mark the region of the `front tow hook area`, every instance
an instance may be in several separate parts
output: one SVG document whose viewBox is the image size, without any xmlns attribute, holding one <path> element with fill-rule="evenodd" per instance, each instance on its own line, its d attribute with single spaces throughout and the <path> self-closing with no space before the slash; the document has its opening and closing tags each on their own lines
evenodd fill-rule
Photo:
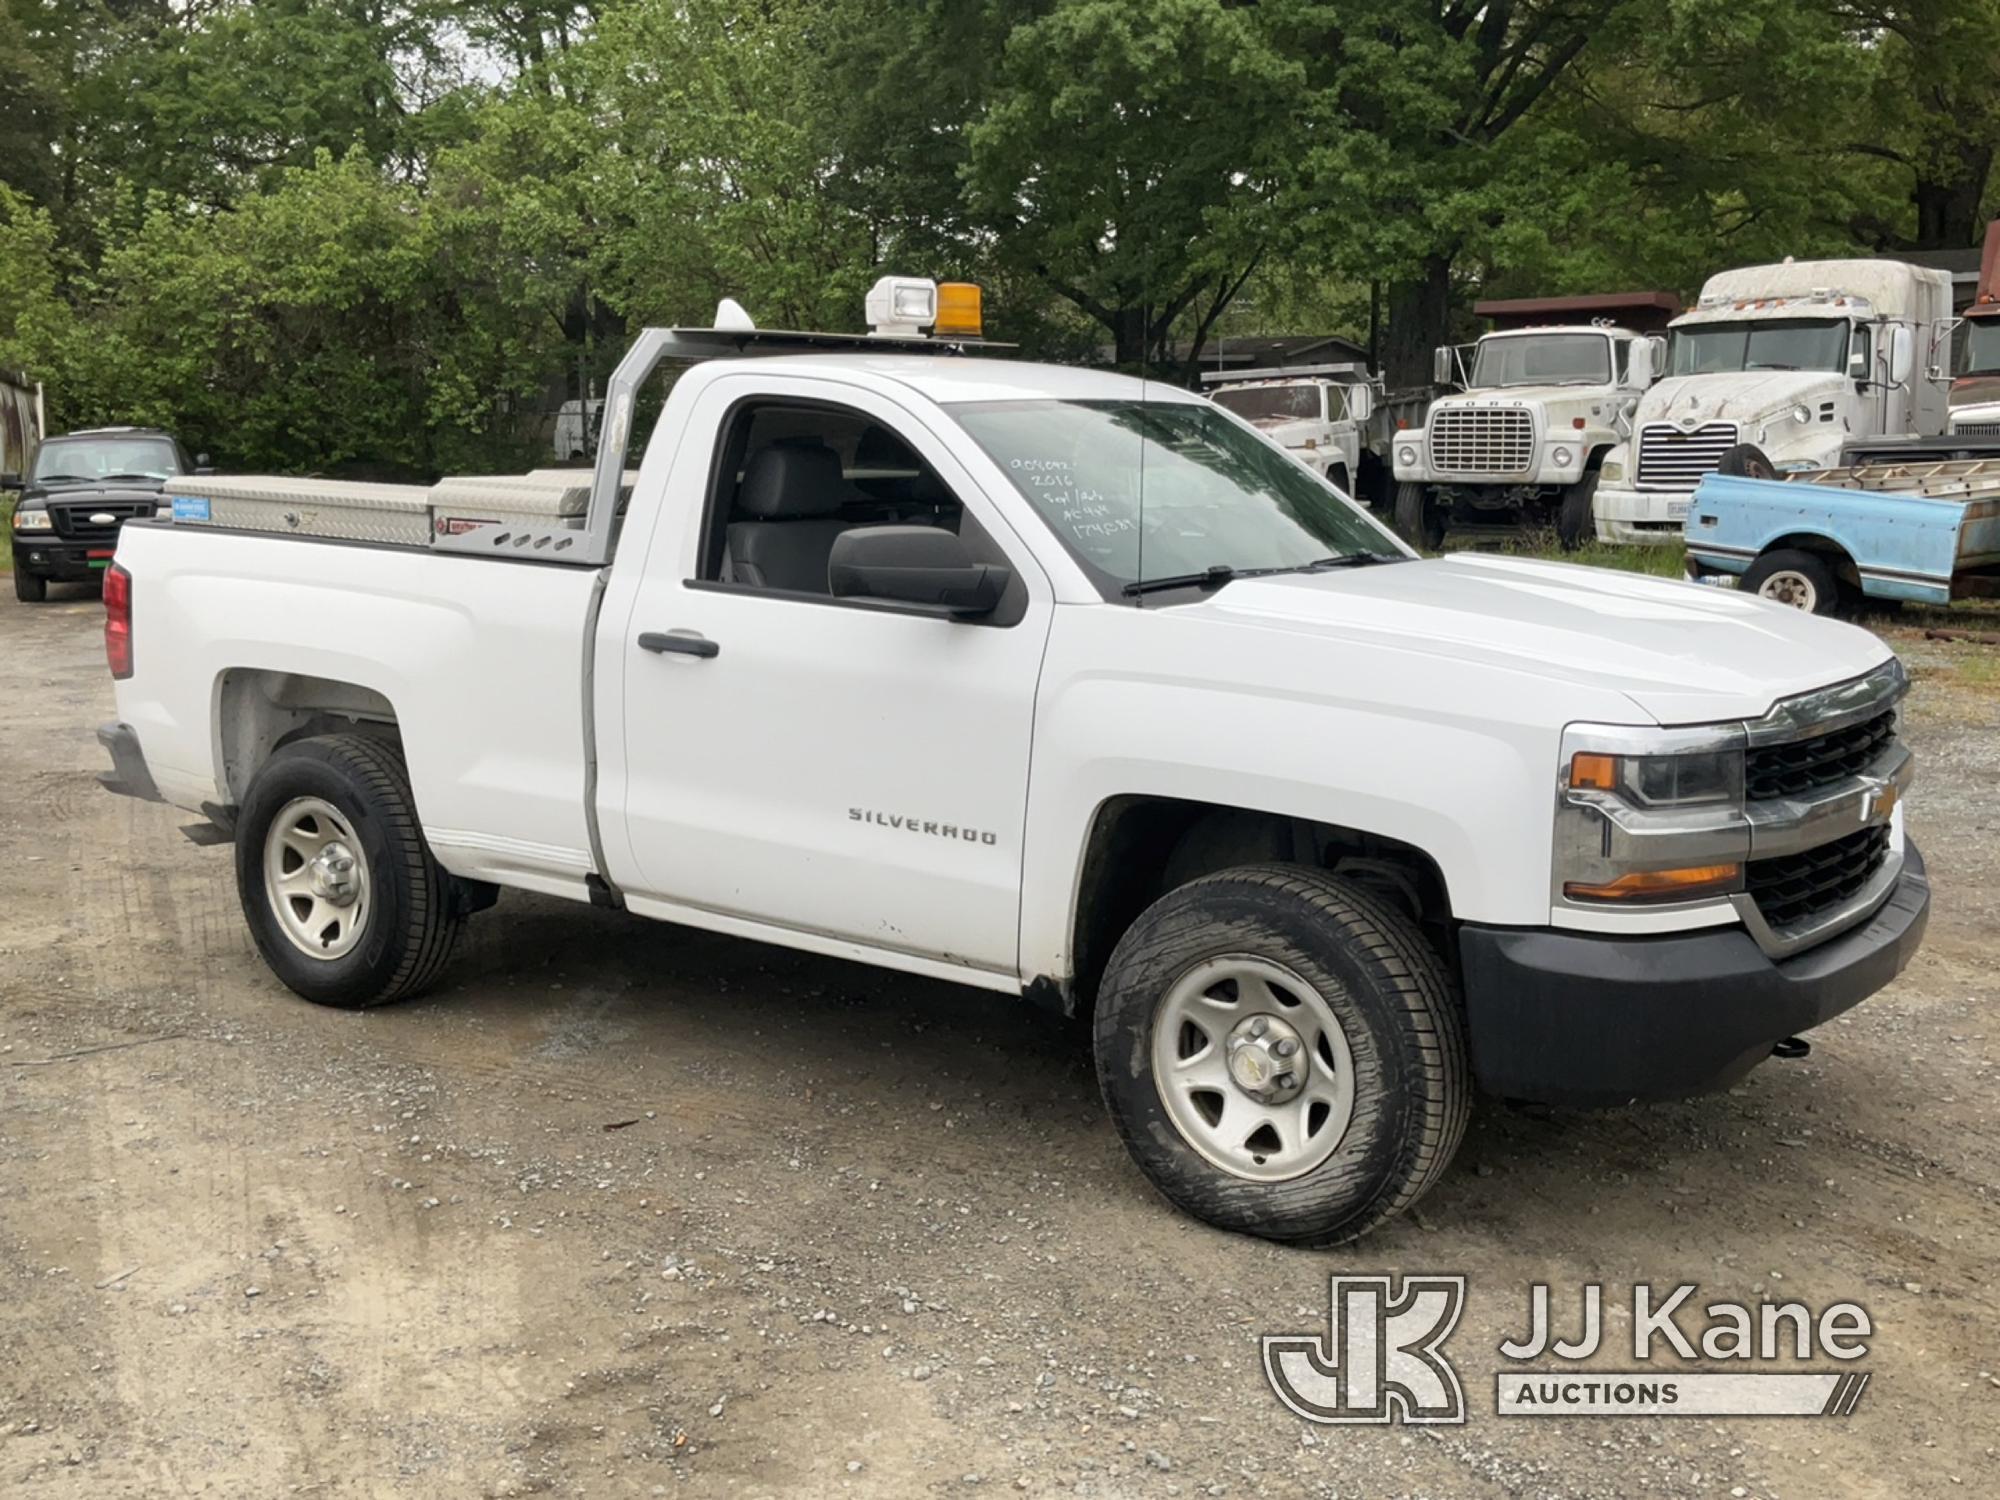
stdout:
<svg viewBox="0 0 2000 1500">
<path fill-rule="evenodd" d="M 1772 1048 L 1772 1056 L 1785 1059 L 1802 1059 L 1809 1055 L 1811 1048 L 1810 1043 L 1801 1037 L 1793 1036 L 1777 1041 Z"/>
</svg>

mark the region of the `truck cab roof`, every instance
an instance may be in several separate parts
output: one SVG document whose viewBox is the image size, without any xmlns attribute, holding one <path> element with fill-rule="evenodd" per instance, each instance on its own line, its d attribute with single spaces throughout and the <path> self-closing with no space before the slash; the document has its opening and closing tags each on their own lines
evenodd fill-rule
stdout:
<svg viewBox="0 0 2000 1500">
<path fill-rule="evenodd" d="M 939 405 L 1015 400 L 1132 401 L 1199 403 L 1202 398 L 1171 383 L 1110 372 L 1023 361 L 934 355 L 843 353 L 770 355 L 706 361 L 700 369 L 714 376 L 753 368 L 761 376 L 789 374 L 819 378 L 835 375 L 859 384 L 900 385 Z"/>
</svg>

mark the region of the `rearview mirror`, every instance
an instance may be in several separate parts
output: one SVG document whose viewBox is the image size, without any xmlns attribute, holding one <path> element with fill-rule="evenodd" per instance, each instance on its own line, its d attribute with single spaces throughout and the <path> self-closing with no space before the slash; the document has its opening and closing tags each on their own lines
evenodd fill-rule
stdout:
<svg viewBox="0 0 2000 1500">
<path fill-rule="evenodd" d="M 1369 385 L 1357 384 L 1346 387 L 1348 416 L 1357 423 L 1368 421 L 1373 412 L 1373 390 Z"/>
<path fill-rule="evenodd" d="M 212 460 L 209 454 L 201 453 L 195 457 L 195 472 L 198 474 L 213 473 L 211 466 Z"/>
<path fill-rule="evenodd" d="M 1914 342 L 1913 331 L 1908 325 L 1896 325 L 1891 332 L 1888 381 L 1893 386 L 1901 387 L 1909 380 L 1913 361 Z"/>
<path fill-rule="evenodd" d="M 1455 375 L 1455 350 L 1450 346 L 1440 346 L 1434 349 L 1433 356 L 1432 383 L 1439 386 L 1456 384 Z"/>
<path fill-rule="evenodd" d="M 25 489 L 25 484 L 21 474 L 14 472 L 0 473 L 0 491 L 21 491 Z"/>
<path fill-rule="evenodd" d="M 829 559 L 829 584 L 834 597 L 890 601 L 941 614 L 971 617 L 993 612 L 1012 577 L 1009 569 L 976 561 L 958 535 L 935 527 L 882 525 L 847 531 L 834 540 Z"/>
</svg>

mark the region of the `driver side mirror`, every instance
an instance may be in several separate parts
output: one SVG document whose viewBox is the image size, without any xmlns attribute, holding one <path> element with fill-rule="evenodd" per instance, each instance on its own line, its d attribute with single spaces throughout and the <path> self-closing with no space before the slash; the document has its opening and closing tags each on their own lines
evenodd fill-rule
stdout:
<svg viewBox="0 0 2000 1500">
<path fill-rule="evenodd" d="M 1455 351 L 1451 346 L 1439 346 L 1433 351 L 1432 384 L 1442 386 L 1456 384 Z"/>
<path fill-rule="evenodd" d="M 203 453 L 196 455 L 194 472 L 198 475 L 213 473 L 212 462 L 210 455 Z"/>
<path fill-rule="evenodd" d="M 25 483 L 22 475 L 15 472 L 0 473 L 0 491 L 25 491 Z"/>
<path fill-rule="evenodd" d="M 1914 347 L 1913 329 L 1906 325 L 1898 325 L 1892 329 L 1890 341 L 1888 381 L 1890 385 L 1899 387 L 1908 382 L 1912 370 Z"/>
<path fill-rule="evenodd" d="M 1364 384 L 1346 386 L 1346 396 L 1348 416 L 1357 423 L 1366 422 L 1374 412 L 1373 388 Z"/>
<path fill-rule="evenodd" d="M 998 605 L 1012 577 L 1010 569 L 976 561 L 958 535 L 935 527 L 882 525 L 847 531 L 835 539 L 829 557 L 829 586 L 834 597 L 889 601 L 956 618 L 990 614 Z"/>
<path fill-rule="evenodd" d="M 1649 387 L 1655 379 L 1655 347 L 1651 339 L 1634 339 L 1628 353 L 1627 384 L 1641 389 Z"/>
</svg>

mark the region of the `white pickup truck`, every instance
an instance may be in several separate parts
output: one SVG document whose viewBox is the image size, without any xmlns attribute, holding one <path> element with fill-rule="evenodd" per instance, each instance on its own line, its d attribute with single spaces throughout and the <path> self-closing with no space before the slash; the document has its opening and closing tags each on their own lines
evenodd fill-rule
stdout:
<svg viewBox="0 0 2000 1500">
<path fill-rule="evenodd" d="M 934 340 L 648 330 L 611 383 L 591 505 L 580 526 L 481 526 L 414 545 L 328 540 L 162 518 L 125 527 L 105 594 L 118 719 L 103 729 L 113 789 L 198 811 L 233 842 L 243 913 L 273 972 L 308 1000 L 357 1007 L 412 993 L 439 976 L 462 921 L 509 886 L 991 989 L 1091 1015 L 1103 1096 L 1137 1163 L 1170 1200 L 1219 1226 L 1314 1245 L 1356 1236 L 1412 1204 L 1446 1169 L 1478 1086 L 1512 1098 L 1611 1103 L 1719 1088 L 1893 979 L 1919 943 L 1930 901 L 1922 860 L 1904 835 L 1900 664 L 1867 632 L 1750 597 L 1652 578 L 1486 555 L 1426 560 L 1251 427 L 1196 395 L 1125 377 L 956 353 Z M 621 483 L 639 386 L 663 359 L 683 360 L 630 486 Z"/>
</svg>

